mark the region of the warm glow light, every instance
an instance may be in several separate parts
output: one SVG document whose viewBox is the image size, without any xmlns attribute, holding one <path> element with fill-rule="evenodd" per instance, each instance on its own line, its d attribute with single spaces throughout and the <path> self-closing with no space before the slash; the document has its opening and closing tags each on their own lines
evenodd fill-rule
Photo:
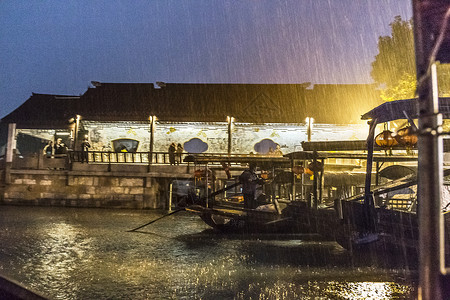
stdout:
<svg viewBox="0 0 450 300">
<path fill-rule="evenodd" d="M 80 121 L 81 117 L 80 115 L 76 115 L 76 120 L 79 121 Z"/>
<path fill-rule="evenodd" d="M 314 118 L 310 117 L 308 117 L 305 119 L 305 123 L 310 126 L 312 127 L 312 125 L 314 122 Z"/>
<path fill-rule="evenodd" d="M 227 122 L 230 123 L 234 122 L 235 120 L 235 118 L 230 116 L 227 116 Z"/>
</svg>

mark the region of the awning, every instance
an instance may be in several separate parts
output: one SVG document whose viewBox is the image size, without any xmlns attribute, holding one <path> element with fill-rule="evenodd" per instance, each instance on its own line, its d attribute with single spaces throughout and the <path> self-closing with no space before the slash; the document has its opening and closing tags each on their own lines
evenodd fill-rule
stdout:
<svg viewBox="0 0 450 300">
<path fill-rule="evenodd" d="M 362 115 L 361 119 L 365 120 L 370 119 L 377 119 L 377 123 L 382 123 L 400 119 L 407 119 L 407 116 L 412 119 L 417 119 L 419 114 L 418 111 L 418 99 L 414 99 L 398 100 L 394 101 L 386 102 L 376 107 L 370 111 Z M 443 116 L 443 118 L 450 118 L 450 98 L 439 98 L 439 111 Z"/>
</svg>

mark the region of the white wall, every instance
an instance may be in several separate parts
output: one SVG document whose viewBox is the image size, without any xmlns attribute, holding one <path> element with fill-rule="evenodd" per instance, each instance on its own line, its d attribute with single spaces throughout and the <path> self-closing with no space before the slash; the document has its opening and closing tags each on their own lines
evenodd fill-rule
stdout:
<svg viewBox="0 0 450 300">
<path fill-rule="evenodd" d="M 307 139 L 306 128 L 305 124 L 260 124 L 234 123 L 232 127 L 232 153 L 246 153 L 255 152 L 254 145 L 264 139 L 270 139 L 281 146 L 283 153 L 287 153 L 300 150 L 300 144 Z M 207 152 L 216 153 L 226 153 L 228 148 L 227 122 L 207 123 L 179 123 L 157 122 L 155 126 L 154 141 L 154 152 L 166 152 L 171 142 L 183 144 L 196 137 L 209 145 Z M 150 128 L 149 123 L 125 122 L 116 122 L 112 123 L 83 121 L 84 128 L 89 131 L 89 139 L 92 145 L 92 150 L 102 151 L 105 146 L 111 146 L 111 141 L 120 138 L 134 139 L 140 141 L 138 151 L 149 152 Z M 368 126 L 364 124 L 358 125 L 348 125 L 314 124 L 311 139 L 319 141 L 334 140 L 363 140 L 367 137 Z"/>
</svg>

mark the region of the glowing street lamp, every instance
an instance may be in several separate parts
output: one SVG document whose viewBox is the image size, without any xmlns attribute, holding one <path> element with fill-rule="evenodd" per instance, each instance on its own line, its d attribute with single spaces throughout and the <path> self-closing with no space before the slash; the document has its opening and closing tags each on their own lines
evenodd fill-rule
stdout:
<svg viewBox="0 0 450 300">
<path fill-rule="evenodd" d="M 78 140 L 78 133 L 80 124 L 81 116 L 77 114 L 76 116 L 75 123 L 74 141 L 73 147 L 75 148 L 73 149 L 77 149 L 74 147 L 76 147 Z"/>
<path fill-rule="evenodd" d="M 235 120 L 234 117 L 227 116 L 228 130 L 228 150 L 227 152 L 229 156 L 231 154 L 232 146 L 232 124 L 234 121 Z"/>
<path fill-rule="evenodd" d="M 150 128 L 150 133 L 149 150 L 149 164 L 151 164 L 152 160 L 153 149 L 154 141 L 154 135 L 155 123 L 157 119 L 156 116 L 149 116 Z"/>
<path fill-rule="evenodd" d="M 310 117 L 307 117 L 305 121 L 305 122 L 307 125 L 307 141 L 310 142 L 311 140 L 312 130 L 313 126 L 314 118 Z"/>
</svg>

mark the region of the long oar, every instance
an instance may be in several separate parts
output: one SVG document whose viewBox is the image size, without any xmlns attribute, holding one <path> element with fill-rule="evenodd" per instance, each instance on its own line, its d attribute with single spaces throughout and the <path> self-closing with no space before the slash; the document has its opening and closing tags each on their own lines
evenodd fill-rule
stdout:
<svg viewBox="0 0 450 300">
<path fill-rule="evenodd" d="M 127 231 L 128 232 L 132 232 L 142 228 L 151 224 L 157 221 L 166 217 L 174 214 L 178 212 L 186 210 L 183 208 L 181 209 L 179 209 L 162 216 L 147 223 L 138 227 Z"/>
</svg>

